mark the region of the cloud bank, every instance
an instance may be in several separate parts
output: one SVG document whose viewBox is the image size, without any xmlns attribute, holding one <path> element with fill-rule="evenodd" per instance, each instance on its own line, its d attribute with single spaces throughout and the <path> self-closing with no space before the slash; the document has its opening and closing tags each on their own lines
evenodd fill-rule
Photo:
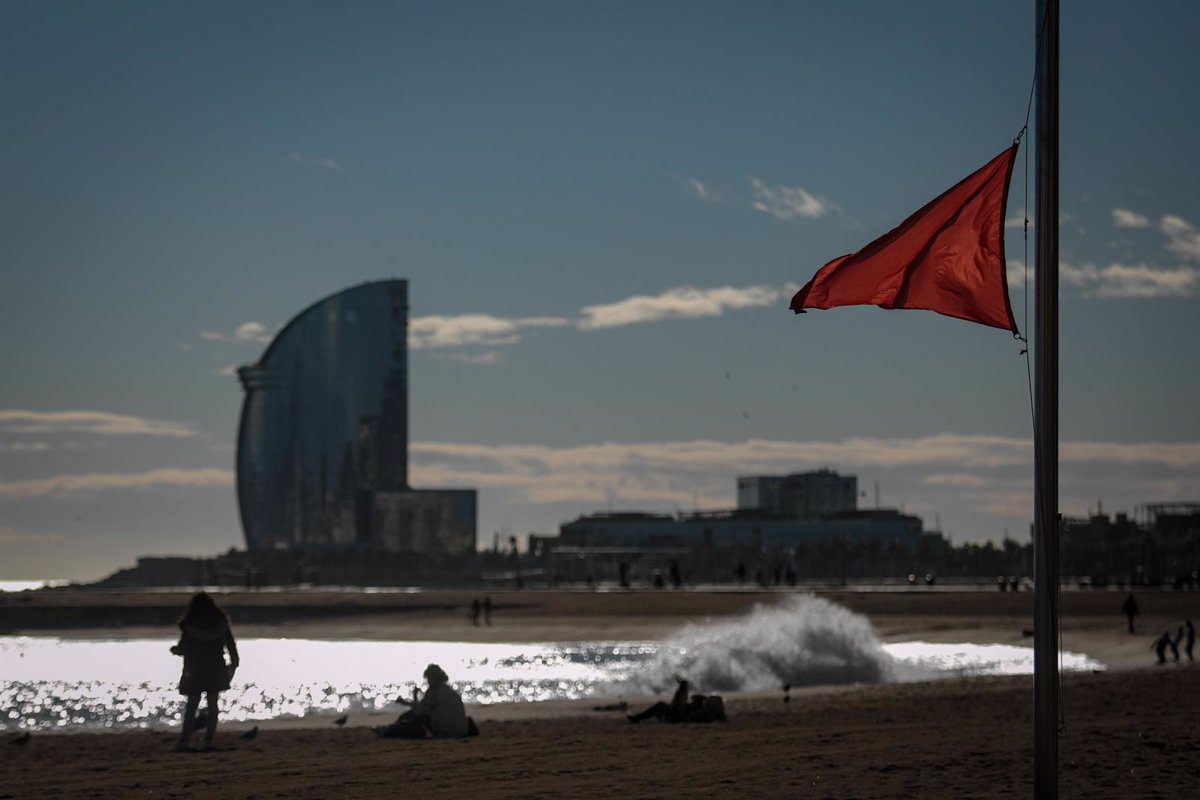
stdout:
<svg viewBox="0 0 1200 800">
<path fill-rule="evenodd" d="M 948 493 L 978 514 L 1017 519 L 1029 517 L 1032 506 L 1032 441 L 1024 438 L 944 433 L 916 438 L 851 438 L 829 441 L 785 441 L 753 439 L 733 443 L 712 440 L 593 444 L 568 447 L 533 445 L 482 445 L 429 442 L 410 445 L 413 480 L 419 485 L 475 486 L 503 494 L 506 503 L 551 504 L 567 502 L 599 509 L 615 494 L 626 507 L 675 505 L 690 508 L 696 496 L 708 507 L 733 506 L 734 477 L 749 474 L 776 474 L 828 467 L 860 474 L 865 472 L 886 476 L 893 487 L 902 488 L 911 508 L 934 505 L 933 492 Z M 1200 442 L 1172 443 L 1062 442 L 1064 508 L 1083 507 L 1098 496 L 1119 497 L 1121 491 L 1134 493 L 1143 502 L 1200 493 Z"/>
</svg>

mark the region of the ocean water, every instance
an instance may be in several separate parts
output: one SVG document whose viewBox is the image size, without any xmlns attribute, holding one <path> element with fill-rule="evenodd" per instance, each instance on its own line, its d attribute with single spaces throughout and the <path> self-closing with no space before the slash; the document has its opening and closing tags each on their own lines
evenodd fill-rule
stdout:
<svg viewBox="0 0 1200 800">
<path fill-rule="evenodd" d="M 579 698 L 614 699 L 661 692 L 673 688 L 675 676 L 687 677 L 698 691 L 778 690 L 781 686 L 920 680 L 966 675 L 1007 675 L 1032 673 L 1032 648 L 1003 645 L 880 643 L 866 618 L 817 597 L 795 597 L 787 604 L 758 609 L 735 620 L 686 627 L 662 642 L 599 642 L 586 644 L 427 642 L 389 642 L 350 640 L 246 639 L 238 641 L 242 663 L 230 690 L 221 694 L 222 718 L 229 720 L 255 720 L 323 713 L 400 712 L 396 697 L 411 695 L 427 663 L 440 663 L 468 704 Z M 0 729 L 74 729 L 167 727 L 180 724 L 181 698 L 176 689 L 181 661 L 168 652 L 174 638 L 68 639 L 53 637 L 0 637 Z M 1064 653 L 1064 669 L 1101 669 L 1101 664 L 1080 654 Z"/>
</svg>

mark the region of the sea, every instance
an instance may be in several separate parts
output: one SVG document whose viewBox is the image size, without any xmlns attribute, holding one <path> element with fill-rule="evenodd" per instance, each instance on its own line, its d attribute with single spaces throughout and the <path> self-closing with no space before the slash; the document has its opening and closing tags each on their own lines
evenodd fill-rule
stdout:
<svg viewBox="0 0 1200 800">
<path fill-rule="evenodd" d="M 427 663 L 439 663 L 469 705 L 589 698 L 606 703 L 670 691 L 677 677 L 687 677 L 697 692 L 782 691 L 781 687 L 932 680 L 946 677 L 1032 674 L 1033 648 L 1006 644 L 881 642 L 866 618 L 825 599 L 804 595 L 732 619 L 691 625 L 660 641 L 601 641 L 586 643 L 502 643 L 246 638 L 237 643 L 241 661 L 230 690 L 221 694 L 222 719 L 243 721 L 403 710 L 396 699 L 411 696 Z M 50 636 L 0 636 L 0 730 L 83 730 L 167 728 L 181 724 L 182 702 L 176 688 L 182 662 L 168 651 L 174 638 L 66 638 Z M 1082 653 L 1062 653 L 1063 670 L 1101 670 L 1104 665 Z"/>
</svg>

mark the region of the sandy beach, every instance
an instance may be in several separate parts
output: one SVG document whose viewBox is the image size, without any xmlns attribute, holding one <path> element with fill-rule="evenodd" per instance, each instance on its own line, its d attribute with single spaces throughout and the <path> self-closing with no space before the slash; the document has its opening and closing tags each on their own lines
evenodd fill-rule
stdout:
<svg viewBox="0 0 1200 800">
<path fill-rule="evenodd" d="M 505 704 L 471 708 L 484 734 L 468 741 L 377 741 L 366 728 L 390 715 L 358 715 L 341 729 L 326 715 L 264 723 L 253 742 L 237 738 L 248 724 L 222 726 L 216 753 L 175 754 L 171 731 L 35 734 L 25 745 L 0 745 L 0 797 L 373 797 L 411 792 L 431 797 L 590 797 L 617 794 L 632 797 L 1006 797 L 1028 794 L 1032 778 L 1032 679 L 1019 677 L 805 688 L 785 704 L 779 695 L 728 695 L 728 723 L 696 726 L 629 725 L 619 712 L 593 711 L 594 701 Z M 1200 763 L 1200 668 L 1185 662 L 1153 667 L 1149 633 L 1200 615 L 1200 594 L 1140 593 L 1142 634 L 1129 636 L 1117 611 L 1123 594 L 1068 592 L 1063 595 L 1064 649 L 1086 653 L 1106 664 L 1105 672 L 1069 674 L 1065 680 L 1066 731 L 1061 739 L 1063 797 L 1164 797 L 1185 792 Z M 435 592 L 407 595 L 231 594 L 222 598 L 242 635 L 478 641 L 575 641 L 658 639 L 688 622 L 721 619 L 788 596 L 771 592 L 493 593 L 494 625 L 470 626 L 464 611 L 474 593 Z M 1030 594 L 901 591 L 890 593 L 821 593 L 868 616 L 883 640 L 1028 644 Z M 9 633 L 86 637 L 162 634 L 171 630 L 153 615 L 178 612 L 183 594 L 57 592 L 3 596 L 0 611 Z M 99 608 L 114 625 L 82 625 Z M 34 627 L 12 623 L 48 618 L 55 624 Z M 650 698 L 627 698 L 634 709 Z"/>
</svg>

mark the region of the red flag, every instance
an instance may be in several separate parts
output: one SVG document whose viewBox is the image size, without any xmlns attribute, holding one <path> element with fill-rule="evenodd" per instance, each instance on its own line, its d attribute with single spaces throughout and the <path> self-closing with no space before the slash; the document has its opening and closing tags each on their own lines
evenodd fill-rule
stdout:
<svg viewBox="0 0 1200 800">
<path fill-rule="evenodd" d="M 793 297 L 790 308 L 799 314 L 806 308 L 828 308 L 851 305 L 875 305 L 887 309 L 901 308 L 922 309 L 1018 333 L 1008 297 L 1003 230 L 1009 183 L 1018 145 L 1014 145 L 919 210 L 894 229 L 856 252 L 830 261 Z"/>
</svg>

